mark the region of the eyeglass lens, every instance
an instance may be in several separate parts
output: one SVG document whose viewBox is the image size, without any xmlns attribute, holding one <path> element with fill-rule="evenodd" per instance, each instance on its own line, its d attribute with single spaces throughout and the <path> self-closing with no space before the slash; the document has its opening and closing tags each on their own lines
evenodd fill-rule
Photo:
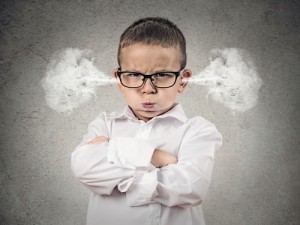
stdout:
<svg viewBox="0 0 300 225">
<path fill-rule="evenodd" d="M 168 87 L 173 86 L 176 81 L 176 75 L 172 73 L 159 73 L 152 75 L 151 80 L 152 84 L 157 87 Z M 143 75 L 138 73 L 122 73 L 120 77 L 122 84 L 128 87 L 139 87 L 143 85 L 145 79 Z"/>
</svg>

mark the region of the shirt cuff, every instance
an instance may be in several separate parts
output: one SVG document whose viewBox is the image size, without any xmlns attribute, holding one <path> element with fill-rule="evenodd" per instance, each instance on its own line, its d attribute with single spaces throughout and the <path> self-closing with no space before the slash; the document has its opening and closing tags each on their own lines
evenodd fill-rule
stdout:
<svg viewBox="0 0 300 225">
<path fill-rule="evenodd" d="M 133 169 L 142 168 L 151 168 L 151 160 L 155 147 L 151 145 L 151 143 L 147 141 L 140 139 L 129 137 L 117 137 L 109 141 L 107 160 L 108 158 L 108 162 L 111 162 L 120 167 Z"/>
<path fill-rule="evenodd" d="M 139 180 L 140 178 L 141 177 L 149 172 L 151 172 L 157 170 L 157 168 L 156 168 L 151 164 L 149 168 L 137 168 L 135 171 L 135 172 L 134 176 L 128 179 L 124 180 L 118 184 L 118 190 L 121 192 L 126 192 L 130 187 L 135 180 Z"/>
<path fill-rule="evenodd" d="M 152 203 L 156 202 L 153 199 L 158 196 L 158 193 L 156 189 L 158 184 L 157 175 L 158 170 L 156 167 L 155 169 L 149 172 L 145 173 L 141 176 L 137 176 L 133 181 L 128 189 L 126 193 L 127 204 L 130 206 L 138 206 Z"/>
</svg>

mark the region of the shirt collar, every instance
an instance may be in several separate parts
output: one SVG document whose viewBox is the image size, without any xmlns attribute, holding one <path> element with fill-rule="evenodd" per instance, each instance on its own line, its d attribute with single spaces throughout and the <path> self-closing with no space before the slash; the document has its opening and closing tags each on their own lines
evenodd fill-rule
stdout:
<svg viewBox="0 0 300 225">
<path fill-rule="evenodd" d="M 174 118 L 184 123 L 186 122 L 187 118 L 185 113 L 181 105 L 182 104 L 176 103 L 172 109 L 161 115 L 154 117 L 157 118 Z M 123 110 L 121 113 L 114 113 L 108 116 L 108 118 L 115 119 L 129 118 L 130 119 L 138 120 L 136 116 L 134 114 L 129 106 L 127 105 Z"/>
</svg>

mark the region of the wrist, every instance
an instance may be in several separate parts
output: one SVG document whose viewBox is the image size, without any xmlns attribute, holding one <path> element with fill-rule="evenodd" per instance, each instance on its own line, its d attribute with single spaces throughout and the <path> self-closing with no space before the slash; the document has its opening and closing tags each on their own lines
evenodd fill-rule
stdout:
<svg viewBox="0 0 300 225">
<path fill-rule="evenodd" d="M 169 164 L 176 164 L 177 162 L 177 158 L 172 155 L 164 151 L 157 149 L 155 149 L 152 156 L 151 162 L 156 168 L 160 168 L 168 165 Z"/>
</svg>

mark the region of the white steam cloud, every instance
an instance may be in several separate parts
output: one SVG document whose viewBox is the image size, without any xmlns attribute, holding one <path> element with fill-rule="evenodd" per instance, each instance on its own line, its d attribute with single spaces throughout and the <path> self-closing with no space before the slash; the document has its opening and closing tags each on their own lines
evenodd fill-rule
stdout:
<svg viewBox="0 0 300 225">
<path fill-rule="evenodd" d="M 258 92 L 262 84 L 262 80 L 257 74 L 255 65 L 254 65 L 249 53 L 245 50 L 234 48 L 227 48 L 223 50 L 217 49 L 211 50 L 210 64 L 198 74 L 190 79 L 189 81 L 198 85 L 207 86 L 209 90 L 207 96 L 207 97 L 211 96 L 215 100 L 223 104 L 234 112 L 235 111 L 244 112 L 252 108 L 256 105 L 258 97 Z"/>
<path fill-rule="evenodd" d="M 68 114 L 88 101 L 93 97 L 96 97 L 96 88 L 102 85 L 106 85 L 116 81 L 97 69 L 94 65 L 94 58 L 91 50 L 84 49 L 84 50 L 68 48 L 54 54 L 47 68 L 46 76 L 42 79 L 41 84 L 45 91 L 45 96 L 48 106 L 56 111 Z M 245 50 L 234 48 L 227 48 L 222 50 L 218 49 L 213 49 L 210 59 L 210 64 L 196 75 L 189 79 L 190 83 L 208 87 L 208 92 L 207 97 L 211 96 L 215 100 L 223 104 L 233 111 L 244 112 L 252 108 L 256 105 L 258 97 L 258 92 L 263 82 L 258 75 L 255 67 L 248 52 Z"/>
<path fill-rule="evenodd" d="M 47 68 L 46 76 L 42 79 L 41 84 L 45 91 L 45 98 L 48 106 L 56 111 L 68 114 L 72 112 L 76 108 L 89 101 L 92 97 L 96 97 L 96 88 L 101 85 L 108 85 L 112 80 L 106 75 L 97 69 L 94 65 L 94 58 L 91 50 L 86 49 L 82 50 L 78 49 L 69 48 L 54 54 Z"/>
</svg>

